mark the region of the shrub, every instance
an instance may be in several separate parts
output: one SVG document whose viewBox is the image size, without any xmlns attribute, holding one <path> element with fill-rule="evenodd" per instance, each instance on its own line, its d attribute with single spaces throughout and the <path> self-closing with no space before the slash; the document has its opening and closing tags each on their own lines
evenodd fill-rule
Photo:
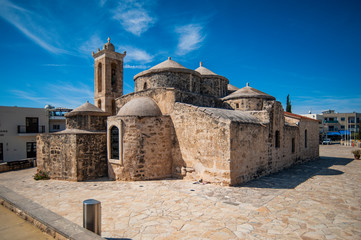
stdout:
<svg viewBox="0 0 361 240">
<path fill-rule="evenodd" d="M 355 158 L 358 159 L 359 159 L 361 154 L 361 150 L 353 150 L 352 153 L 353 153 Z"/>
<path fill-rule="evenodd" d="M 36 174 L 34 175 L 34 179 L 37 180 L 46 180 L 50 179 L 50 178 L 46 172 L 38 169 Z"/>
</svg>

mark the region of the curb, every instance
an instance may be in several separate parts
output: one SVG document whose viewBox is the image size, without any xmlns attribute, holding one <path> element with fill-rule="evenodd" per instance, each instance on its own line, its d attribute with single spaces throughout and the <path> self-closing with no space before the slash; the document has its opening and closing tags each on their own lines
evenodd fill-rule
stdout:
<svg viewBox="0 0 361 240">
<path fill-rule="evenodd" d="M 53 212 L 30 200 L 1 185 L 0 186 L 0 204 L 4 206 L 14 212 L 23 219 L 29 222 L 38 228 L 52 237 L 56 239 L 62 240 L 66 239 L 73 240 L 103 240 L 105 239 L 96 234 L 76 224 Z"/>
</svg>

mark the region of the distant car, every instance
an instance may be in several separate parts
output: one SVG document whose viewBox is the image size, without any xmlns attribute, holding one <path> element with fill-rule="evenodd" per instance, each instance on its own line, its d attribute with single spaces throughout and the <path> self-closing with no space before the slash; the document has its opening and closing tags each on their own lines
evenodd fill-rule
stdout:
<svg viewBox="0 0 361 240">
<path fill-rule="evenodd" d="M 331 139 L 325 139 L 322 141 L 322 145 L 330 145 L 331 143 Z"/>
</svg>

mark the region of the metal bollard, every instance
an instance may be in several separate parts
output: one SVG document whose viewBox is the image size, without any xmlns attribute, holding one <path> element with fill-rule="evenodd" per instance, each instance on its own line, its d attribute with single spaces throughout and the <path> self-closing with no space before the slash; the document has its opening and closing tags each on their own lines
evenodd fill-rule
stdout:
<svg viewBox="0 0 361 240">
<path fill-rule="evenodd" d="M 88 199 L 84 201 L 83 202 L 83 227 L 99 235 L 101 235 L 101 202 L 98 201 L 94 199 Z"/>
</svg>

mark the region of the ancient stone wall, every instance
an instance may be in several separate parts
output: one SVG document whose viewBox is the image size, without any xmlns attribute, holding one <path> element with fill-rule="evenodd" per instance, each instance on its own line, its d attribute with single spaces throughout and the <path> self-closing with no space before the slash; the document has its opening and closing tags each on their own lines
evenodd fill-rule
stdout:
<svg viewBox="0 0 361 240">
<path fill-rule="evenodd" d="M 137 97 L 144 97 L 144 96 L 152 98 L 157 104 L 162 112 L 162 114 L 166 115 L 170 114 L 173 110 L 174 103 L 177 102 L 192 104 L 194 105 L 208 107 L 221 107 L 219 108 L 225 107 L 222 101 L 218 98 L 201 95 L 177 90 L 173 88 L 155 88 L 128 94 L 117 99 L 116 98 L 117 112 L 124 104 Z"/>
<path fill-rule="evenodd" d="M 108 170 L 110 179 L 121 180 L 140 180 L 159 179 L 173 176 L 172 175 L 172 159 L 171 155 L 172 143 L 171 137 L 173 130 L 173 126 L 169 116 L 151 117 L 140 117 L 132 116 L 126 117 L 115 116 L 113 117 L 109 117 L 108 124 L 108 135 L 110 129 L 114 126 L 118 127 L 120 131 L 119 137 L 119 159 L 109 159 Z M 108 137 L 108 146 L 110 146 L 111 139 Z"/>
<path fill-rule="evenodd" d="M 230 129 L 231 149 L 230 167 L 231 171 L 231 185 L 235 185 L 243 183 L 255 178 L 265 175 L 270 172 L 269 158 L 268 145 L 269 130 L 267 126 L 259 124 L 248 124 L 233 122 Z"/>
<path fill-rule="evenodd" d="M 209 182 L 228 185 L 230 182 L 230 168 L 229 164 L 230 156 L 230 121 L 219 118 L 213 117 L 203 111 L 198 107 L 186 104 L 176 103 L 172 114 L 171 115 L 175 130 L 176 138 L 173 153 L 173 167 L 174 175 L 178 175 L 183 172 L 185 178 L 190 179 L 197 180 L 201 179 Z"/>
<path fill-rule="evenodd" d="M 80 181 L 107 176 L 106 145 L 106 137 L 105 133 L 90 134 L 42 134 L 37 136 L 37 161 L 38 169 L 48 172 L 52 179 L 58 179 L 76 181 Z"/>
<path fill-rule="evenodd" d="M 74 115 L 66 117 L 66 129 L 79 129 L 91 131 L 105 131 L 106 127 L 106 116 L 93 116 L 85 114 L 79 114 L 75 115 L 74 113 Z"/>
<path fill-rule="evenodd" d="M 200 86 L 201 78 L 199 74 L 195 72 L 194 73 L 184 72 L 177 72 L 165 71 L 163 72 L 150 73 L 144 76 L 137 77 L 134 81 L 135 81 L 135 90 L 136 92 L 144 90 L 151 88 L 175 88 L 183 91 L 196 93 L 200 93 Z"/>
</svg>

